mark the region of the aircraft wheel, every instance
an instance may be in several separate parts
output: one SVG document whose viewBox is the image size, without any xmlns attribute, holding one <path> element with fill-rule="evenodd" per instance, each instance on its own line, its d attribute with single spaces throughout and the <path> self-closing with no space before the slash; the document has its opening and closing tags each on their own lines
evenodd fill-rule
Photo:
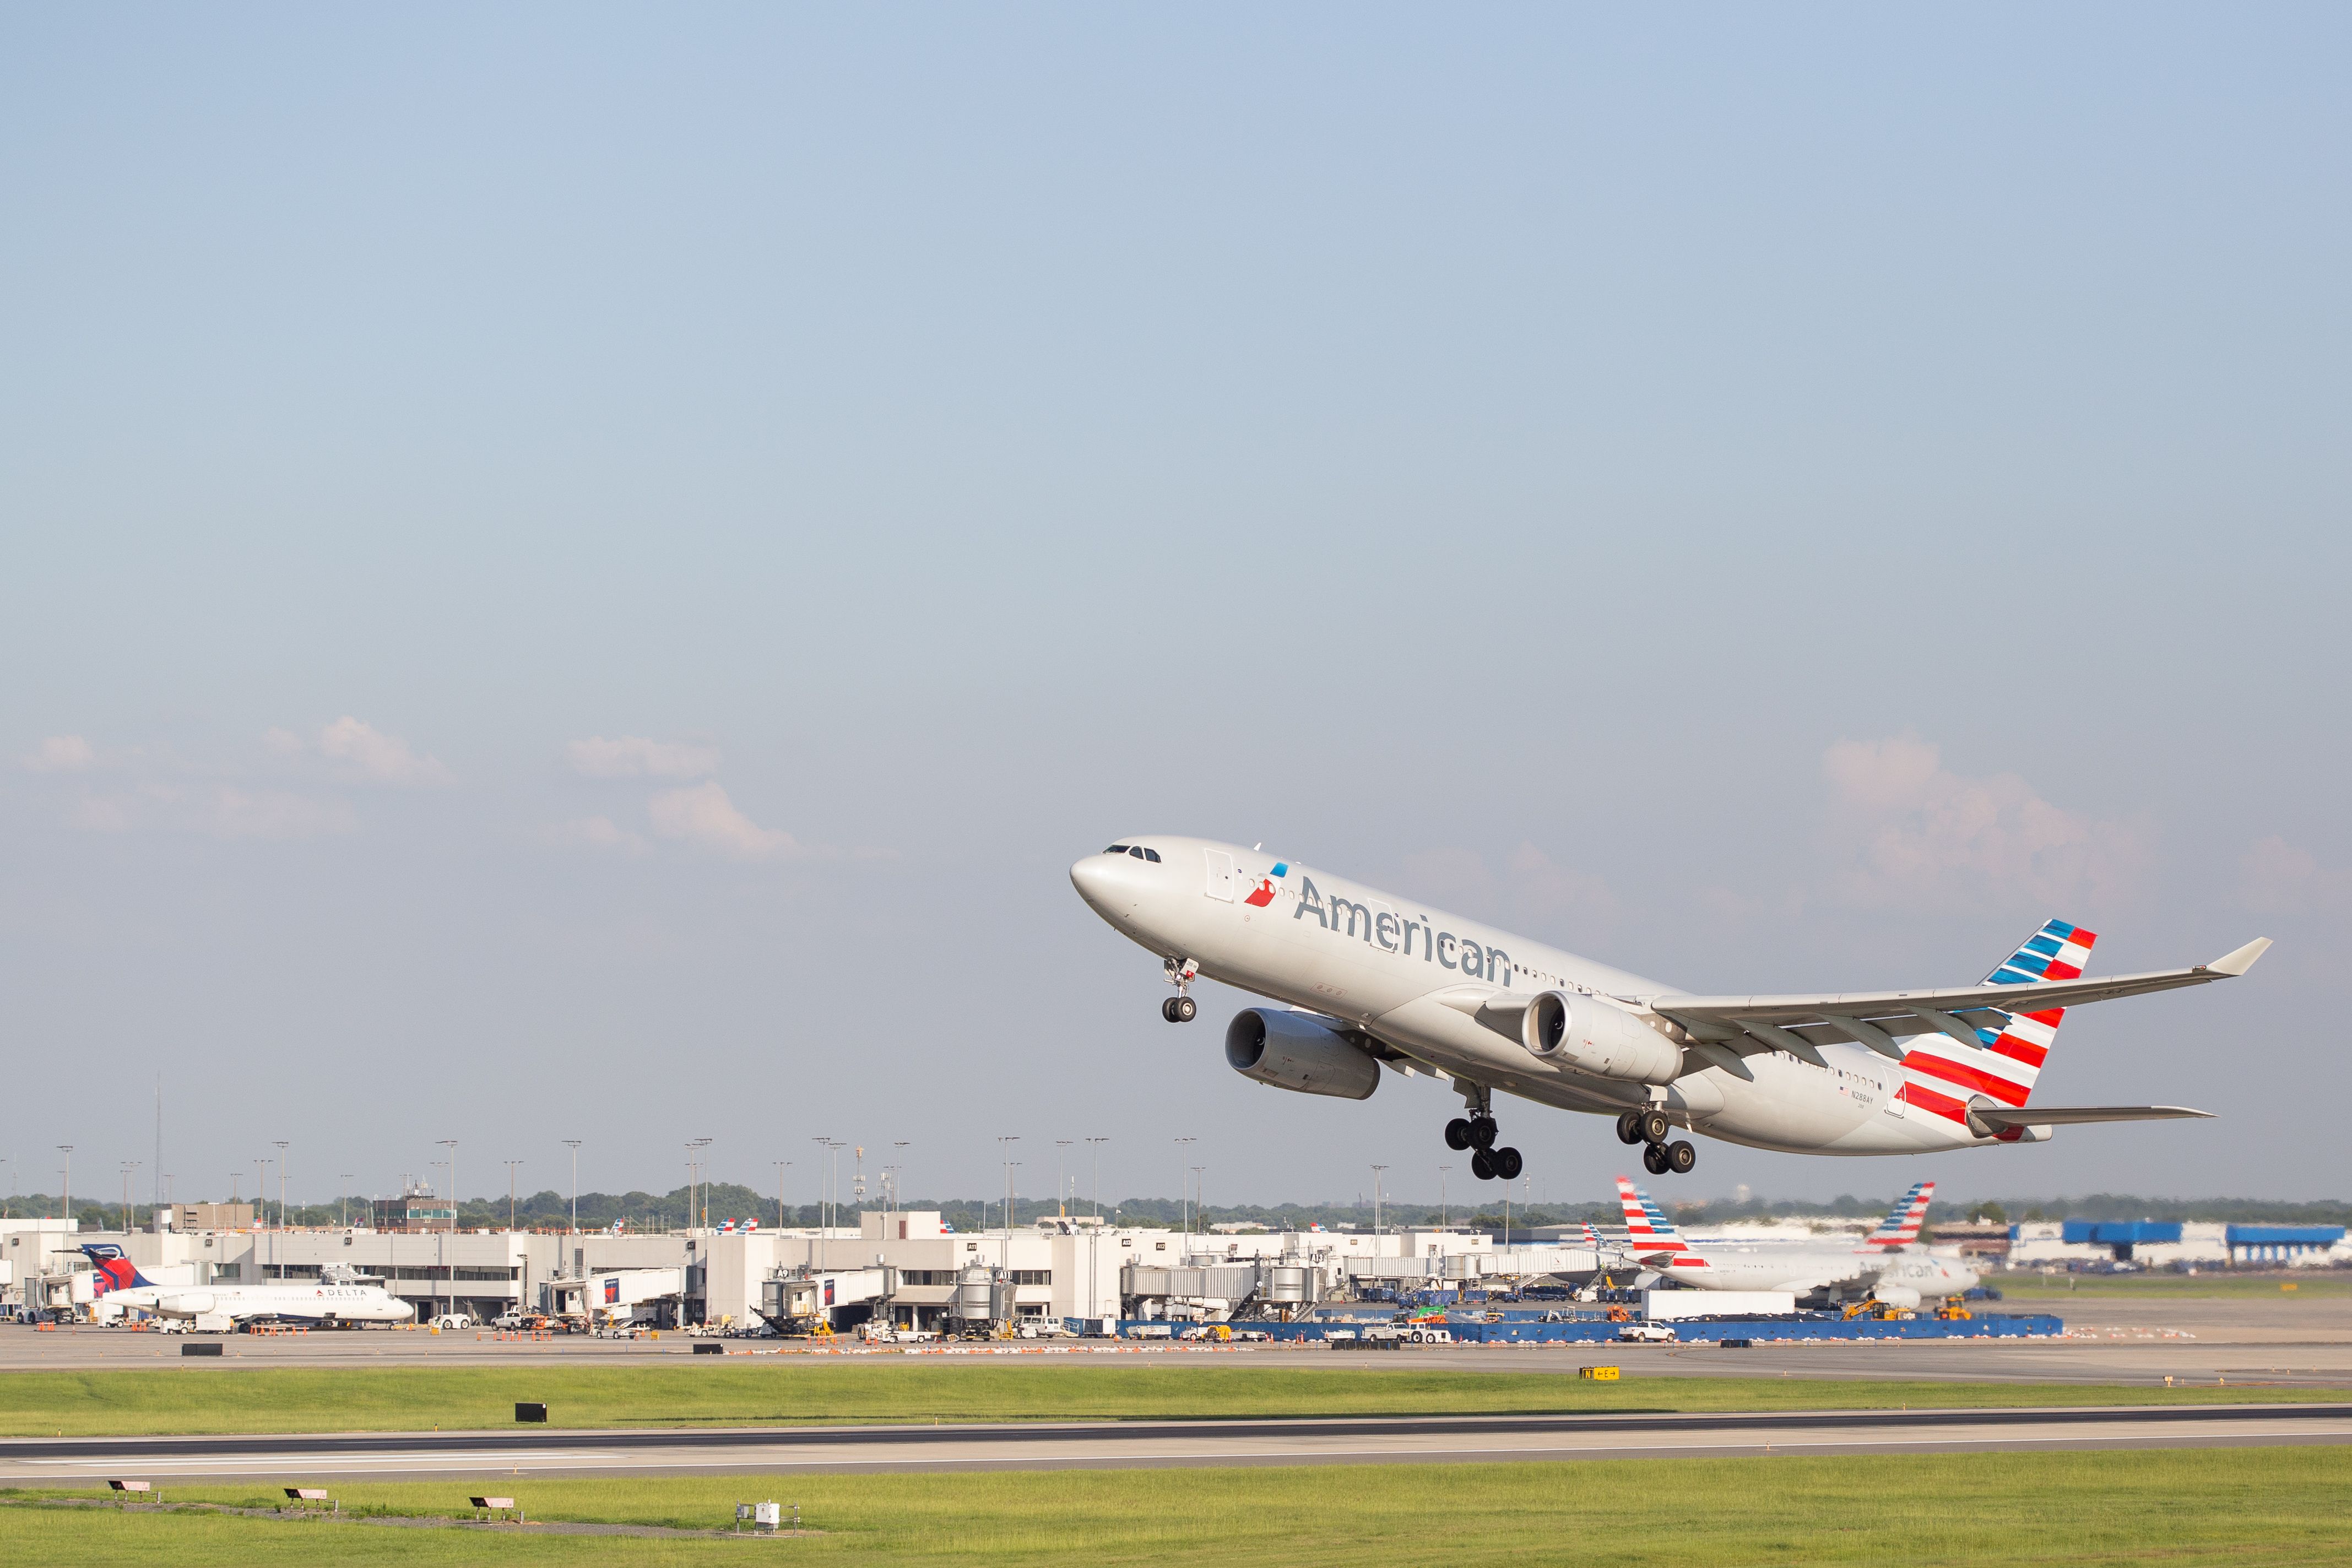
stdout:
<svg viewBox="0 0 2352 1568">
<path fill-rule="evenodd" d="M 1492 1150 L 1498 1134 L 1497 1124 L 1492 1117 L 1478 1117 L 1471 1120 L 1468 1130 L 1469 1138 L 1473 1146 L 1482 1151 Z"/>
<path fill-rule="evenodd" d="M 1506 1181 L 1516 1179 L 1521 1174 L 1523 1164 L 1520 1153 L 1514 1147 L 1507 1147 L 1495 1150 L 1490 1158 L 1496 1176 Z"/>
<path fill-rule="evenodd" d="M 1672 1135 L 1674 1125 L 1663 1111 L 1654 1109 L 1640 1114 L 1639 1130 L 1643 1140 L 1653 1145 L 1664 1144 Z"/>
<path fill-rule="evenodd" d="M 1163 1001 L 1160 1010 L 1165 1020 L 1172 1023 L 1179 1021 L 1177 1012 L 1177 998 L 1170 998 Z"/>
<path fill-rule="evenodd" d="M 1188 995 L 1175 998 L 1171 1017 L 1174 1022 L 1189 1022 L 1193 1020 L 1197 1014 L 1197 1001 Z"/>
<path fill-rule="evenodd" d="M 1666 1165 L 1675 1174 L 1687 1174 L 1695 1167 L 1696 1156 L 1695 1146 L 1687 1141 L 1677 1141 L 1665 1147 Z"/>
<path fill-rule="evenodd" d="M 1482 1180 L 1493 1179 L 1496 1174 L 1491 1157 L 1485 1149 L 1477 1149 L 1473 1153 L 1470 1164 L 1474 1176 Z"/>
<path fill-rule="evenodd" d="M 1472 1145 L 1471 1139 L 1471 1124 L 1466 1119 L 1458 1117 L 1448 1121 L 1444 1130 L 1444 1141 L 1449 1148 L 1458 1151 L 1469 1149 Z"/>
<path fill-rule="evenodd" d="M 1616 1121 L 1616 1132 L 1622 1143 L 1631 1145 L 1644 1141 L 1640 1125 L 1640 1113 L 1629 1111 L 1621 1114 Z"/>
<path fill-rule="evenodd" d="M 1655 1142 L 1644 1145 L 1643 1162 L 1645 1169 L 1654 1175 L 1665 1175 L 1669 1168 L 1667 1155 L 1663 1146 Z"/>
</svg>

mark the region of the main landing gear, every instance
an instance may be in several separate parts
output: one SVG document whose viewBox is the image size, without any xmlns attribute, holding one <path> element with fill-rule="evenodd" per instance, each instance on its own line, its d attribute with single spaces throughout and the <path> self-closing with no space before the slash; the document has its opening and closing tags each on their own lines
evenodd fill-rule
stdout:
<svg viewBox="0 0 2352 1568">
<path fill-rule="evenodd" d="M 1167 981 L 1178 988 L 1178 995 L 1164 1000 L 1161 1009 L 1163 1019 L 1171 1023 L 1192 1022 L 1197 1015 L 1198 1004 L 1189 994 L 1189 982 L 1198 974 L 1198 961 L 1170 957 L 1163 961 Z"/>
<path fill-rule="evenodd" d="M 1448 1146 L 1457 1151 L 1466 1149 L 1472 1152 L 1470 1164 L 1473 1174 L 1480 1179 L 1515 1180 L 1524 1168 L 1520 1152 L 1512 1147 L 1495 1148 L 1499 1127 L 1490 1113 L 1481 1109 L 1468 1118 L 1457 1117 L 1448 1122 L 1444 1134 Z"/>
<path fill-rule="evenodd" d="M 1696 1151 L 1690 1142 L 1679 1140 L 1669 1142 L 1675 1126 L 1664 1111 L 1653 1107 L 1645 1111 L 1627 1111 L 1617 1119 L 1617 1134 L 1622 1143 L 1645 1145 L 1642 1160 L 1645 1169 L 1654 1175 L 1686 1174 L 1696 1167 Z"/>
</svg>

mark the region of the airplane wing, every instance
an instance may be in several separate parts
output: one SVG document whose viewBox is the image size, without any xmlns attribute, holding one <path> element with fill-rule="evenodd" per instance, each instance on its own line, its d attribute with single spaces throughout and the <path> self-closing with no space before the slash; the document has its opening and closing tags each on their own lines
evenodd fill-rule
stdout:
<svg viewBox="0 0 2352 1568">
<path fill-rule="evenodd" d="M 2179 1106 L 2070 1107 L 2028 1106 L 2014 1108 L 1971 1105 L 1969 1115 L 1998 1131 L 2014 1126 L 2075 1124 L 2180 1118 L 2210 1118 L 2213 1113 Z"/>
<path fill-rule="evenodd" d="M 1659 996 L 1646 1001 L 1652 1012 L 1680 1023 L 1700 1040 L 1730 1040 L 1748 1033 L 1787 1050 L 1792 1034 L 1801 1047 L 1827 1038 L 1848 1037 L 1899 1061 L 1893 1037 L 1940 1031 L 1974 1042 L 1971 1012 L 2032 1013 L 2207 983 L 2244 974 L 2272 944 L 2261 937 L 2210 963 L 2187 968 L 2098 978 L 2089 977 L 1948 988 L 1814 995 Z"/>
</svg>

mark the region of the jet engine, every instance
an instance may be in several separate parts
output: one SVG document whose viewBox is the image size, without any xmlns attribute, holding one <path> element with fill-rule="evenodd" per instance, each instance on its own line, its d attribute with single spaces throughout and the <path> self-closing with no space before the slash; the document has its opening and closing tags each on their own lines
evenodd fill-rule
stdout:
<svg viewBox="0 0 2352 1568">
<path fill-rule="evenodd" d="M 1238 1012 L 1225 1032 L 1225 1053 L 1230 1065 L 1244 1075 L 1263 1083 L 1295 1092 L 1360 1100 L 1370 1097 L 1379 1086 L 1381 1063 L 1330 1022 L 1315 1015 L 1254 1008 Z"/>
<path fill-rule="evenodd" d="M 1872 1292 L 1875 1299 L 1885 1306 L 1901 1310 L 1913 1310 L 1920 1306 L 1922 1299 L 1920 1291 L 1911 1287 L 1881 1283 Z"/>
<path fill-rule="evenodd" d="M 193 1292 L 169 1295 L 159 1298 L 155 1310 L 158 1315 L 177 1318 L 193 1318 L 214 1312 L 216 1298 L 210 1292 Z"/>
<path fill-rule="evenodd" d="M 1522 1043 L 1536 1057 L 1595 1077 L 1658 1085 L 1673 1082 L 1682 1071 L 1682 1051 L 1675 1044 L 1627 1012 L 1588 996 L 1554 989 L 1538 994 L 1526 1008 L 1522 1022 Z"/>
</svg>

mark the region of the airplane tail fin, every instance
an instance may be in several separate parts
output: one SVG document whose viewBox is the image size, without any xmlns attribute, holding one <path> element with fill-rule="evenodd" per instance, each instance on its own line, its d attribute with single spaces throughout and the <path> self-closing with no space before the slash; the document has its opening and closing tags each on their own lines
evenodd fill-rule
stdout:
<svg viewBox="0 0 2352 1568">
<path fill-rule="evenodd" d="M 154 1282 L 142 1275 L 119 1243 L 86 1243 L 78 1249 L 90 1259 L 94 1267 L 93 1292 L 99 1296 L 118 1290 L 152 1286 Z"/>
<path fill-rule="evenodd" d="M 1866 1239 L 1865 1246 L 1885 1249 L 1900 1249 L 1916 1241 L 1936 1186 L 1934 1180 L 1916 1183 L 1893 1207 L 1877 1229 Z"/>
<path fill-rule="evenodd" d="M 1650 1198 L 1648 1194 L 1622 1176 L 1616 1183 L 1627 1233 L 1627 1242 L 1634 1251 L 1680 1251 L 1685 1243 L 1674 1223 Z"/>
<path fill-rule="evenodd" d="M 1959 1121 L 1979 1095 L 2004 1107 L 2022 1107 L 2030 1097 L 2064 1014 L 2063 1007 L 2031 1012 L 2010 1012 L 1990 1003 L 1982 1009 L 1966 1008 L 1977 1040 L 1972 1047 L 1949 1037 L 1924 1036 L 1904 1054 L 1906 1102 Z M 1986 977 L 1986 988 L 2080 977 L 2097 934 L 2055 918 L 2046 923 Z M 2016 1139 L 2020 1132 L 2014 1128 L 1996 1134 L 2005 1139 Z"/>
</svg>

